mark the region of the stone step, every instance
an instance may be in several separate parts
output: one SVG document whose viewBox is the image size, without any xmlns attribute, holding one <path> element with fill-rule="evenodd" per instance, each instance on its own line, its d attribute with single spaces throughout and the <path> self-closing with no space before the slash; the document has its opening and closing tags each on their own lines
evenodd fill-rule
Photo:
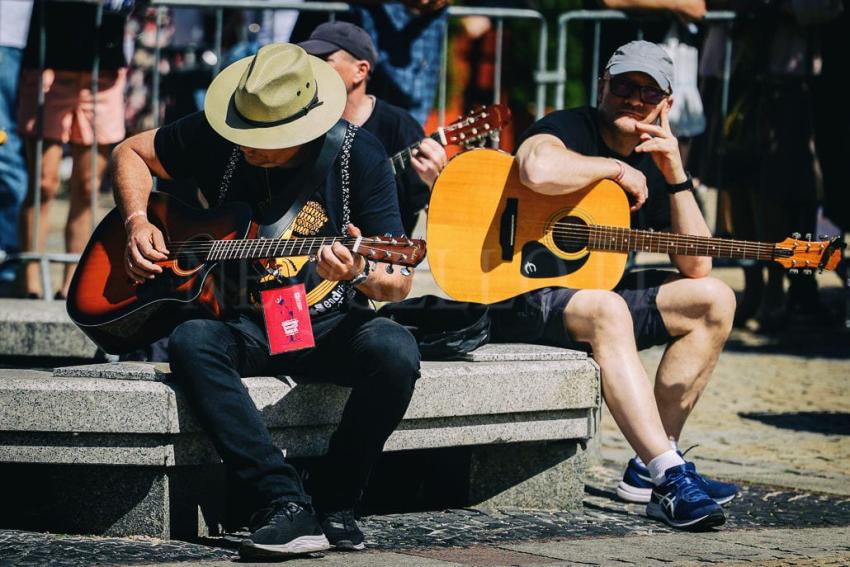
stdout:
<svg viewBox="0 0 850 567">
<path fill-rule="evenodd" d="M 18 356 L 72 358 L 92 358 L 98 349 L 93 342 L 72 322 L 67 313 L 64 301 L 30 300 L 1 298 L 0 303 L 0 356 Z"/>
</svg>

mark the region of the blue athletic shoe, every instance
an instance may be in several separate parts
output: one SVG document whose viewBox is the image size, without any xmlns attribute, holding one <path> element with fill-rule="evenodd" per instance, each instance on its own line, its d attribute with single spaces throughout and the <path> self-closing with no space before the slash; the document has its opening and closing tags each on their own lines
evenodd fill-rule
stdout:
<svg viewBox="0 0 850 567">
<path fill-rule="evenodd" d="M 701 530 L 725 524 L 725 516 L 721 507 L 700 488 L 699 476 L 690 463 L 669 468 L 665 473 L 665 482 L 653 489 L 646 510 L 647 516 L 660 520 L 675 528 L 690 530 Z"/>
<path fill-rule="evenodd" d="M 616 491 L 619 498 L 630 502 L 645 503 L 650 502 L 650 496 L 654 487 L 651 476 L 646 466 L 631 458 Z M 738 492 L 738 488 L 735 484 L 722 482 L 706 478 L 697 474 L 697 482 L 701 489 L 719 504 L 723 505 L 734 499 Z M 685 464 L 695 473 L 695 465 L 691 462 Z"/>
</svg>

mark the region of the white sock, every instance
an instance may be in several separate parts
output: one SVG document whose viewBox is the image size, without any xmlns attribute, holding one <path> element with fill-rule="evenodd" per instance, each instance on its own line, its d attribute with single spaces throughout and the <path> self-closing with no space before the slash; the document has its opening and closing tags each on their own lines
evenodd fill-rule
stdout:
<svg viewBox="0 0 850 567">
<path fill-rule="evenodd" d="M 685 461 L 680 457 L 676 451 L 671 449 L 657 456 L 650 461 L 647 466 L 654 483 L 657 486 L 663 483 L 666 479 L 665 474 L 666 470 L 672 467 L 685 464 Z"/>
<path fill-rule="evenodd" d="M 672 439 L 669 439 L 671 446 L 671 448 L 675 451 L 679 451 L 678 447 L 677 442 L 676 440 L 671 438 Z M 637 463 L 637 464 L 645 466 L 642 460 L 639 455 L 635 454 L 634 458 Z"/>
</svg>

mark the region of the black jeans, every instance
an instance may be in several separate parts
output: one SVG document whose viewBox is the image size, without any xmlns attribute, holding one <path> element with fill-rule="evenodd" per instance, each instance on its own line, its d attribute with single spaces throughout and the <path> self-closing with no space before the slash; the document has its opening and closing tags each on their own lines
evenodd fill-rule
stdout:
<svg viewBox="0 0 850 567">
<path fill-rule="evenodd" d="M 284 460 L 281 450 L 275 446 L 261 416 L 241 381 L 242 376 L 291 374 L 299 382 L 328 382 L 352 388 L 338 428 L 332 436 L 324 463 L 316 476 L 314 486 L 315 506 L 326 511 L 352 508 L 366 484 L 373 464 L 388 437 L 397 426 L 408 407 L 419 372 L 419 352 L 413 336 L 403 327 L 366 309 L 356 308 L 348 311 L 336 326 L 320 338 L 314 348 L 273 356 L 268 353 L 265 330 L 244 316 L 237 321 L 192 320 L 179 325 L 171 334 L 169 344 L 170 361 L 175 377 L 184 386 L 192 405 L 229 471 L 255 491 L 259 504 L 281 499 L 303 503 L 311 502 L 295 469 Z"/>
</svg>

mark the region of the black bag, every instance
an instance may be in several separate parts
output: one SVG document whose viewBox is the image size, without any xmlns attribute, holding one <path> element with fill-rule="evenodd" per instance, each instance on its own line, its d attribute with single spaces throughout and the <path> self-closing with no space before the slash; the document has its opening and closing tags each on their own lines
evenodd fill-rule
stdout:
<svg viewBox="0 0 850 567">
<path fill-rule="evenodd" d="M 454 301 L 431 295 L 427 295 L 395 303 L 387 304 L 378 311 L 379 315 L 390 318 L 410 330 L 416 339 L 423 360 L 450 360 L 457 359 L 490 341 L 490 321 L 488 305 Z"/>
</svg>

